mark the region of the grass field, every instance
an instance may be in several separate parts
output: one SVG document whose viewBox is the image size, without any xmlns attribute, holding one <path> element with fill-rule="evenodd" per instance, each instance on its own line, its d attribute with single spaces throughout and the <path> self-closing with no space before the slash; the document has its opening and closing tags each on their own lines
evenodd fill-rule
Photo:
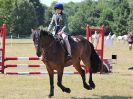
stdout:
<svg viewBox="0 0 133 99">
<path fill-rule="evenodd" d="M 128 45 L 127 43 L 119 42 L 115 41 L 112 47 L 105 48 L 104 51 L 104 57 L 107 58 L 111 58 L 112 53 L 113 54 L 117 54 L 118 59 L 117 60 L 113 66 L 113 72 L 109 74 L 95 74 L 93 75 L 93 79 L 96 85 L 95 89 L 89 91 L 83 88 L 81 78 L 79 75 L 64 75 L 63 78 L 63 84 L 68 87 L 72 89 L 70 94 L 64 93 L 61 90 L 56 84 L 57 78 L 56 74 L 55 77 L 55 95 L 52 99 L 92 99 L 90 98 L 97 99 L 133 99 L 133 71 L 127 69 L 130 67 L 133 67 L 133 50 L 131 51 L 128 50 Z M 0 74 L 0 99 L 47 99 L 47 96 L 49 92 L 49 80 L 48 75 L 18 75 L 10 75 Z M 13 40 L 13 44 L 11 46 L 10 41 L 11 40 L 7 40 L 6 49 L 6 56 L 23 56 L 21 57 L 28 56 L 35 56 L 35 50 L 31 40 Z M 6 71 L 35 71 L 40 70 L 40 69 L 26 69 L 8 68 L 10 69 L 6 69 Z M 23 61 L 19 61 L 17 62 L 21 64 L 24 63 L 34 64 L 43 63 L 40 61 L 28 61 L 30 62 Z M 73 67 L 67 67 L 65 70 L 67 71 L 74 70 Z M 12 63 L 10 64 L 18 63 L 15 61 L 10 61 L 6 63 Z M 87 73 L 87 81 L 89 77 Z M 42 71 L 45 68 L 41 68 Z"/>
</svg>

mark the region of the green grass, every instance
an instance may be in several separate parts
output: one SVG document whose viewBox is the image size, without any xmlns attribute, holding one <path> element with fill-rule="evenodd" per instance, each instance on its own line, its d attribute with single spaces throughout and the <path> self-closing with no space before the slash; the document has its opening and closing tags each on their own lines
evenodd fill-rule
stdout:
<svg viewBox="0 0 133 99">
<path fill-rule="evenodd" d="M 133 71 L 129 71 L 128 68 L 133 66 L 133 51 L 129 51 L 128 49 L 128 45 L 127 43 L 119 42 L 115 41 L 112 47 L 105 48 L 104 51 L 104 57 L 107 58 L 111 58 L 112 53 L 113 54 L 117 54 L 118 60 L 117 58 L 117 62 L 113 65 L 113 73 L 107 74 L 95 74 L 93 75 L 93 79 L 97 87 L 93 90 L 89 90 L 89 91 L 83 88 L 82 83 L 81 77 L 78 75 L 64 75 L 63 78 L 63 84 L 71 89 L 72 92 L 70 94 L 64 93 L 61 90 L 56 84 L 57 82 L 57 75 L 55 75 L 55 95 L 52 99 L 88 99 L 92 98 L 97 99 L 133 99 Z M 0 99 L 47 99 L 47 96 L 49 92 L 49 79 L 48 75 L 27 75 L 29 76 L 23 75 L 10 75 L 0 74 L 0 86 L 1 84 L 0 91 Z M 11 47 L 10 43 L 10 40 L 7 40 L 6 49 L 6 56 L 23 56 L 21 57 L 28 56 L 35 56 L 35 50 L 31 40 L 16 40 L 12 41 L 15 42 Z M 10 69 L 6 69 L 6 71 L 37 71 L 41 69 L 26 69 L 8 68 Z M 18 61 L 18 63 L 22 63 L 27 64 L 25 63 L 34 64 L 43 63 L 40 61 L 27 61 L 29 62 L 23 61 Z M 72 67 L 68 67 L 64 70 L 70 71 L 75 69 Z M 9 63 L 12 64 L 17 63 L 17 61 L 16 61 L 9 61 L 5 63 Z M 89 77 L 87 73 L 87 81 Z M 22 44 L 22 42 L 26 42 L 27 43 Z M 40 70 L 44 69 L 46 68 L 40 68 L 42 69 Z"/>
</svg>

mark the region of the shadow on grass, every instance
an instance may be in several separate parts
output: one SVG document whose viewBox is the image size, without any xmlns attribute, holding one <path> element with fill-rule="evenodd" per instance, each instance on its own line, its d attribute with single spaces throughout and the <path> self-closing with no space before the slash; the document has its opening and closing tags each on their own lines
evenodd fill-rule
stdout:
<svg viewBox="0 0 133 99">
<path fill-rule="evenodd" d="M 81 98 L 77 97 L 72 97 L 69 99 L 133 99 L 133 97 L 123 96 L 93 96 L 95 97 L 90 98 L 92 97 L 85 97 Z"/>
</svg>

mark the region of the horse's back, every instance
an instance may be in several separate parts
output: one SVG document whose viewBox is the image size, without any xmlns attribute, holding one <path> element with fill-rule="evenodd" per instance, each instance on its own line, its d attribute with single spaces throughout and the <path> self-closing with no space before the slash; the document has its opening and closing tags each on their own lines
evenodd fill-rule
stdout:
<svg viewBox="0 0 133 99">
<path fill-rule="evenodd" d="M 75 45 L 74 44 L 76 45 L 77 44 L 83 43 L 87 43 L 88 41 L 81 35 L 77 35 L 79 36 L 69 36 L 70 45 L 71 44 Z"/>
<path fill-rule="evenodd" d="M 83 36 L 79 35 L 77 36 L 73 36 L 69 37 L 69 41 L 71 46 L 72 54 L 77 57 L 81 57 L 82 55 L 86 53 L 90 54 L 91 50 L 90 52 L 91 48 L 90 47 L 89 41 L 84 38 Z M 88 54 L 88 56 L 89 56 L 89 55 Z"/>
<path fill-rule="evenodd" d="M 76 48 L 75 46 L 74 50 L 72 45 L 72 51 L 75 53 L 73 54 L 78 53 L 78 54 L 75 58 L 77 57 L 81 59 L 83 62 L 84 63 L 88 63 L 86 64 L 84 65 L 88 65 L 90 60 L 92 68 L 92 72 L 96 72 L 95 73 L 99 71 L 99 68 L 102 68 L 100 67 L 101 65 L 101 60 L 96 52 L 92 43 L 87 40 L 82 36 L 72 36 L 72 39 L 75 44 Z"/>
</svg>

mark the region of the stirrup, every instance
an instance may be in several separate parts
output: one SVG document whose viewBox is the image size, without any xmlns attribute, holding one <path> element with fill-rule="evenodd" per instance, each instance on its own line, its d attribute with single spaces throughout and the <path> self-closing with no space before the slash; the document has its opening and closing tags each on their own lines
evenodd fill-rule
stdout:
<svg viewBox="0 0 133 99">
<path fill-rule="evenodd" d="M 72 60 L 72 57 L 69 53 L 66 58 L 66 61 L 70 60 L 71 58 Z"/>
<path fill-rule="evenodd" d="M 69 54 L 66 56 L 71 57 L 73 56 Z"/>
</svg>

